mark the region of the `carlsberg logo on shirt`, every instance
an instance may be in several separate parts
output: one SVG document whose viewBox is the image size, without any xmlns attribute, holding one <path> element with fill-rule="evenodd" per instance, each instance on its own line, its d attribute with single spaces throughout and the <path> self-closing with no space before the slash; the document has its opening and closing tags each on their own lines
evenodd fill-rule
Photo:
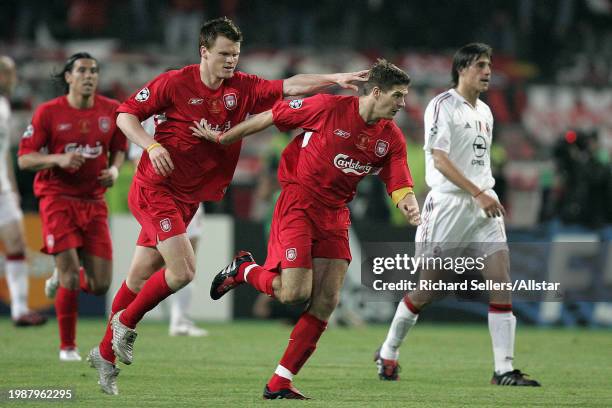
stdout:
<svg viewBox="0 0 612 408">
<path fill-rule="evenodd" d="M 369 164 L 362 164 L 358 161 L 351 158 L 347 155 L 343 154 L 339 154 L 335 156 L 333 163 L 335 167 L 341 170 L 343 173 L 348 174 L 362 175 L 367 174 L 377 174 L 380 170 L 380 168 L 374 167 Z"/>
</svg>

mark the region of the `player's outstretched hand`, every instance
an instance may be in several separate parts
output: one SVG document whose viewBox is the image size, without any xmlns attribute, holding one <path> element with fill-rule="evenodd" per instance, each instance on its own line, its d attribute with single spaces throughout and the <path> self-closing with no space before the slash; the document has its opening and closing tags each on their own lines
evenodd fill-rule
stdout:
<svg viewBox="0 0 612 408">
<path fill-rule="evenodd" d="M 171 174 L 174 169 L 174 166 L 169 153 L 161 144 L 157 143 L 157 145 L 151 148 L 146 149 L 148 150 L 149 157 L 155 172 L 159 175 L 166 177 Z"/>
<path fill-rule="evenodd" d="M 336 80 L 336 84 L 345 89 L 351 89 L 358 92 L 358 86 L 354 83 L 364 82 L 368 80 L 369 70 L 363 70 L 355 72 L 347 73 L 343 73 L 339 74 Z"/>
<path fill-rule="evenodd" d="M 421 225 L 421 220 L 419 207 L 418 203 L 414 194 L 407 194 L 403 199 L 398 202 L 398 207 L 411 225 L 416 226 Z"/>
<path fill-rule="evenodd" d="M 99 175 L 98 179 L 101 185 L 105 187 L 109 187 L 113 186 L 118 177 L 118 171 L 117 167 L 113 166 L 110 167 L 102 170 Z"/>
<path fill-rule="evenodd" d="M 494 198 L 484 192 L 480 192 L 475 198 L 478 205 L 482 208 L 488 218 L 502 216 L 506 214 L 504 207 Z"/>
<path fill-rule="evenodd" d="M 77 152 L 69 152 L 61 155 L 58 160 L 58 164 L 61 168 L 74 171 L 79 169 L 85 161 L 86 159 L 81 153 Z"/>
<path fill-rule="evenodd" d="M 210 126 L 204 118 L 199 122 L 193 120 L 195 127 L 189 127 L 194 132 L 191 134 L 199 138 L 207 140 L 214 143 L 218 143 L 217 139 L 221 132 L 213 131 Z"/>
</svg>

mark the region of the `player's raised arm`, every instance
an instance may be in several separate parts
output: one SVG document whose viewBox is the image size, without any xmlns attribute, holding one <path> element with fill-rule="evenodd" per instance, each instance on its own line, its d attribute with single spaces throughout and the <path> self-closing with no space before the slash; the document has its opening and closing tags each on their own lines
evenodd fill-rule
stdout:
<svg viewBox="0 0 612 408">
<path fill-rule="evenodd" d="M 273 124 L 273 120 L 272 109 L 255 115 L 233 127 L 228 131 L 224 133 L 216 132 L 211 130 L 207 123 L 194 121 L 195 127 L 190 127 L 194 136 L 206 139 L 212 142 L 226 145 L 233 143 L 262 130 Z"/>
<path fill-rule="evenodd" d="M 327 74 L 299 74 L 291 77 L 283 81 L 283 92 L 284 96 L 292 96 L 310 94 L 319 92 L 324 89 L 334 85 L 337 85 L 345 89 L 351 89 L 357 92 L 358 88 L 356 84 L 367 81 L 369 70 L 363 70 L 358 72 Z"/>
</svg>

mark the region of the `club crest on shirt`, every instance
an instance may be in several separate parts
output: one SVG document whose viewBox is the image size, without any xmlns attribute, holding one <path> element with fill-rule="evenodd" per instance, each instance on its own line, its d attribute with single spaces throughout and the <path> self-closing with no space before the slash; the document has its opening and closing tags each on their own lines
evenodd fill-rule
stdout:
<svg viewBox="0 0 612 408">
<path fill-rule="evenodd" d="M 160 221 L 160 226 L 163 232 L 168 232 L 171 230 L 172 226 L 171 222 L 169 218 L 165 218 Z"/>
<path fill-rule="evenodd" d="M 111 120 L 109 117 L 103 116 L 105 117 L 100 117 L 98 121 L 99 128 L 103 133 L 107 133 L 110 130 L 111 126 Z"/>
<path fill-rule="evenodd" d="M 235 93 L 228 93 L 223 96 L 223 98 L 224 104 L 227 110 L 232 110 L 236 108 L 237 104 L 237 97 Z"/>
<path fill-rule="evenodd" d="M 135 98 L 136 100 L 137 101 L 142 103 L 148 100 L 150 96 L 150 92 L 148 88 L 146 87 L 145 87 L 139 91 Z"/>
<path fill-rule="evenodd" d="M 375 148 L 375 152 L 376 156 L 381 157 L 385 156 L 387 154 L 389 147 L 389 143 L 386 141 L 379 139 L 376 143 Z"/>
<path fill-rule="evenodd" d="M 295 248 L 288 248 L 286 251 L 286 259 L 289 261 L 295 261 L 295 260 L 297 257 L 297 249 Z"/>
<path fill-rule="evenodd" d="M 303 99 L 294 99 L 289 102 L 289 107 L 292 109 L 299 109 L 301 108 L 303 103 Z"/>
<path fill-rule="evenodd" d="M 46 245 L 50 251 L 53 248 L 55 243 L 54 236 L 53 234 L 48 234 L 46 237 Z"/>
</svg>

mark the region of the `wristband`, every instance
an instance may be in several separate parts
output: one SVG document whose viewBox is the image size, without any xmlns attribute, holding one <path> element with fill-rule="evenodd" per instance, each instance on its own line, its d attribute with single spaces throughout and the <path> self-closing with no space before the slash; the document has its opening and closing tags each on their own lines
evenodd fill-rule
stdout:
<svg viewBox="0 0 612 408">
<path fill-rule="evenodd" d="M 161 147 L 161 144 L 157 142 L 156 142 L 154 143 L 153 143 L 146 148 L 147 152 L 150 153 L 151 151 L 152 150 L 158 147 Z"/>
<path fill-rule="evenodd" d="M 484 190 L 480 190 L 476 195 L 473 195 L 473 198 L 476 198 L 477 197 L 484 192 Z"/>
<path fill-rule="evenodd" d="M 405 187 L 394 191 L 391 194 L 391 199 L 395 206 L 397 206 L 399 202 L 400 201 L 405 198 L 408 194 L 414 194 L 412 187 Z"/>
</svg>

